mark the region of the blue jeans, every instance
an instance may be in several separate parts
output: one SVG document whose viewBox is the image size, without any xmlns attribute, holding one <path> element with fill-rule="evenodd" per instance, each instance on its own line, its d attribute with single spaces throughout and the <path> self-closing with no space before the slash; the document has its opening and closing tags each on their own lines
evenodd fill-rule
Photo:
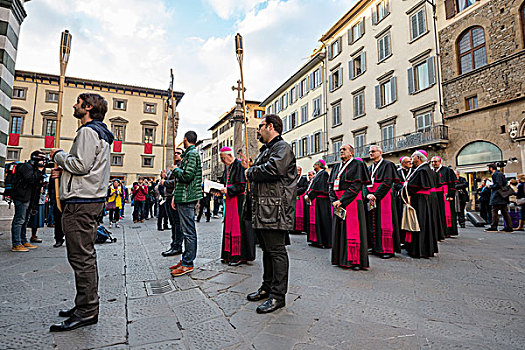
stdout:
<svg viewBox="0 0 525 350">
<path fill-rule="evenodd" d="M 28 243 L 26 235 L 26 229 L 29 216 L 27 215 L 28 213 L 29 202 L 22 202 L 17 200 L 13 200 L 15 207 L 15 213 L 12 222 L 11 232 L 12 234 L 12 246 L 14 247 L 23 244 Z"/>
<path fill-rule="evenodd" d="M 197 201 L 189 203 L 180 203 L 176 204 L 176 205 L 180 220 L 180 225 L 184 236 L 184 240 L 185 250 L 182 257 L 182 266 L 189 267 L 193 267 L 193 262 L 196 256 L 197 250 L 197 235 L 195 223 L 195 208 Z"/>
</svg>

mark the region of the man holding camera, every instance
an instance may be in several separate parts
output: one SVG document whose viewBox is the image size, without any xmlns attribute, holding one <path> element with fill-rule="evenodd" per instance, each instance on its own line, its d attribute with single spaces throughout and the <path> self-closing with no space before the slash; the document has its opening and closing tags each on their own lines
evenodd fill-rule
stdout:
<svg viewBox="0 0 525 350">
<path fill-rule="evenodd" d="M 66 238 L 67 256 L 70 264 L 74 271 L 76 289 L 75 306 L 68 310 L 59 311 L 59 316 L 68 318 L 64 321 L 51 326 L 50 332 L 66 331 L 88 325 L 97 323 L 99 310 L 98 279 L 96 251 L 94 245 L 96 235 L 97 219 L 103 211 L 110 174 L 110 146 L 114 139 L 113 135 L 102 121 L 107 111 L 107 102 L 102 96 L 92 93 L 81 93 L 77 99 L 77 103 L 73 106 L 75 118 L 80 119 L 82 125 L 77 132 L 69 154 L 61 149 L 53 149 L 50 154 L 52 158 L 62 169 L 53 169 L 52 178 L 61 177 L 60 186 L 60 198 L 63 204 L 62 221 L 63 230 Z"/>
<path fill-rule="evenodd" d="M 14 203 L 15 207 L 15 213 L 12 222 L 11 232 L 12 234 L 12 252 L 27 252 L 31 249 L 38 248 L 27 241 L 26 230 L 30 209 L 34 203 L 36 193 L 40 195 L 40 191 L 42 184 L 43 173 L 40 169 L 44 167 L 45 157 L 44 153 L 37 151 L 31 152 L 31 157 L 29 161 L 18 165 L 16 171 L 15 183 L 10 196 Z"/>
</svg>

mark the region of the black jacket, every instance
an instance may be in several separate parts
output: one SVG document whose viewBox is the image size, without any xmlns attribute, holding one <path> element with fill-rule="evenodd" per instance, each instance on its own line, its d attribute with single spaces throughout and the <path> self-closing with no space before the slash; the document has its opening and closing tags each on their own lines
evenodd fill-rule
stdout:
<svg viewBox="0 0 525 350">
<path fill-rule="evenodd" d="M 492 178 L 493 184 L 490 188 L 491 190 L 490 205 L 505 205 L 509 203 L 509 198 L 504 198 L 499 194 L 498 190 L 499 190 L 504 186 L 506 185 L 506 180 L 505 175 L 500 172 L 501 171 L 496 170 L 492 175 Z"/>
<path fill-rule="evenodd" d="M 21 164 L 16 171 L 18 172 L 17 179 L 17 183 L 14 185 L 11 197 L 13 200 L 17 200 L 23 202 L 29 202 L 36 193 L 40 194 L 40 190 L 43 173 L 37 168 L 35 163 L 31 160 Z"/>
<path fill-rule="evenodd" d="M 308 187 L 308 180 L 306 176 L 301 176 L 298 182 L 297 189 L 297 196 L 301 196 L 301 195 L 305 194 Z"/>
<path fill-rule="evenodd" d="M 459 201 L 465 203 L 469 201 L 468 188 L 468 183 L 466 179 L 460 176 L 459 175 L 458 181 L 455 186 Z"/>
<path fill-rule="evenodd" d="M 291 147 L 288 143 L 283 140 L 281 136 L 277 136 L 270 142 L 262 147 L 259 155 L 255 161 L 253 166 L 248 169 L 247 178 L 251 184 L 252 224 L 255 229 L 294 230 L 295 222 L 295 211 L 298 177 L 296 166 L 296 159 Z"/>
</svg>

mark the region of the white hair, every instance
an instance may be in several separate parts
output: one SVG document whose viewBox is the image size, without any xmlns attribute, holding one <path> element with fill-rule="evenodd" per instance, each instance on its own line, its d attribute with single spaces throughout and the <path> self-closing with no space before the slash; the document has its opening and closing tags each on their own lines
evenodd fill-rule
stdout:
<svg viewBox="0 0 525 350">
<path fill-rule="evenodd" d="M 371 145 L 369 148 L 369 149 L 374 148 L 378 151 L 383 152 L 382 148 L 378 145 Z"/>
<path fill-rule="evenodd" d="M 425 156 L 422 152 L 418 151 L 415 151 L 412 155 L 412 157 L 416 156 L 420 158 L 423 162 L 427 162 L 428 160 L 427 156 Z"/>
</svg>

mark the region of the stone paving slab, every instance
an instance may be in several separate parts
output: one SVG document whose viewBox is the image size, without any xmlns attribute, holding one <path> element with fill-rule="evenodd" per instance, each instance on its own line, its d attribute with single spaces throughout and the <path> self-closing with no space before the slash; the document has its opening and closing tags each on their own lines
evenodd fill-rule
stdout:
<svg viewBox="0 0 525 350">
<path fill-rule="evenodd" d="M 433 259 L 414 260 L 401 253 L 389 261 L 370 256 L 371 270 L 356 272 L 331 266 L 330 251 L 308 247 L 304 235 L 291 235 L 289 291 L 286 308 L 269 315 L 255 314 L 256 303 L 247 302 L 245 295 L 259 288 L 261 281 L 261 251 L 253 264 L 231 267 L 220 262 L 221 220 L 198 224 L 199 246 L 194 273 L 173 279 L 175 290 L 160 296 L 148 296 L 143 282 L 171 279 L 168 267 L 179 260 L 180 256 L 165 258 L 159 254 L 169 246 L 171 231 L 157 231 L 154 219 L 136 225 L 129 222 L 129 212 L 120 229 L 110 228 L 117 240 L 114 244 L 97 245 L 101 306 L 98 324 L 63 334 L 48 333 L 49 325 L 62 319 L 57 316 L 58 309 L 72 306 L 75 293 L 73 275 L 66 259 L 65 248 L 53 248 L 52 229 L 43 228 L 39 234 L 45 241 L 36 250 L 23 254 L 9 252 L 9 234 L 0 236 L 0 349 L 232 349 L 292 349 L 296 350 L 357 349 L 525 349 L 525 261 L 522 256 L 525 243 L 525 234 L 486 233 L 472 226 L 460 230 L 460 237 L 440 243 L 440 253 Z"/>
</svg>

